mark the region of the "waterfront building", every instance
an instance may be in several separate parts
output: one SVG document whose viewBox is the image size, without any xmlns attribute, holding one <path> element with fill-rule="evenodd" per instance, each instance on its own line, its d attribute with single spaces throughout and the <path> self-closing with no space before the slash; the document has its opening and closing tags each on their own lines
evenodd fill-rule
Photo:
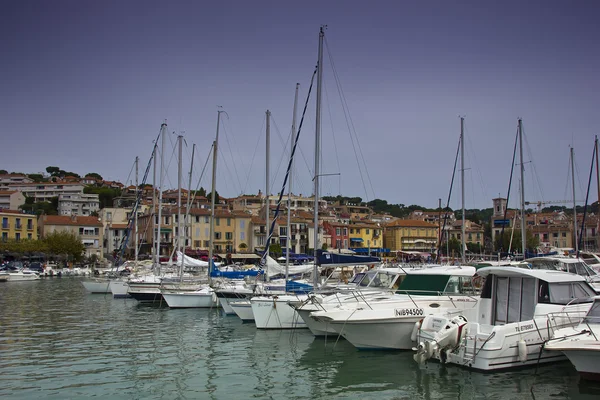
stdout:
<svg viewBox="0 0 600 400">
<path fill-rule="evenodd" d="M 437 235 L 438 231 L 438 226 L 421 220 L 397 220 L 386 225 L 384 236 L 384 246 L 392 251 L 409 251 L 430 252 L 434 251 L 437 245 L 438 239 Z"/>
<path fill-rule="evenodd" d="M 25 196 L 21 192 L 14 190 L 0 190 L 0 210 L 18 210 L 20 206 L 25 203 Z"/>
<path fill-rule="evenodd" d="M 471 244 L 478 245 L 482 250 L 485 243 L 484 238 L 484 228 L 480 225 L 473 222 L 469 220 L 465 220 L 465 244 Z M 462 243 L 462 220 L 458 220 L 453 223 L 445 236 L 446 240 L 449 239 L 455 239 Z"/>
<path fill-rule="evenodd" d="M 359 223 L 353 223 L 349 224 L 349 235 L 350 249 L 358 253 L 368 253 L 369 251 L 377 253 L 383 252 L 387 253 L 383 247 L 383 236 L 381 227 L 375 223 L 361 222 Z"/>
<path fill-rule="evenodd" d="M 26 239 L 31 240 L 38 240 L 37 220 L 37 216 L 30 214 L 26 214 L 17 210 L 0 210 L 0 218 L 1 222 L 0 229 L 1 241 L 13 240 L 17 240 L 17 241 Z"/>
<path fill-rule="evenodd" d="M 323 221 L 323 227 L 324 231 L 331 237 L 331 245 L 327 248 L 336 249 L 348 249 L 350 242 L 349 232 L 349 228 L 347 223 L 341 222 Z"/>
<path fill-rule="evenodd" d="M 85 256 L 90 258 L 93 254 L 99 259 L 103 258 L 104 249 L 103 244 L 103 227 L 102 223 L 98 217 L 86 216 L 79 216 L 43 215 L 38 218 L 39 233 L 42 238 L 53 232 L 69 232 L 79 236 L 85 247 Z"/>
</svg>

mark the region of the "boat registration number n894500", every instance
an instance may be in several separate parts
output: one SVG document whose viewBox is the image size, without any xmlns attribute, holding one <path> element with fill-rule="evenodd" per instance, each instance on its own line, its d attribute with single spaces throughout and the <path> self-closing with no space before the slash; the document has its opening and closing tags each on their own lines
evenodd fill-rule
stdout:
<svg viewBox="0 0 600 400">
<path fill-rule="evenodd" d="M 420 308 L 406 308 L 402 309 L 395 309 L 395 316 L 409 316 L 407 315 L 414 316 L 420 316 L 424 314 L 424 310 Z"/>
</svg>

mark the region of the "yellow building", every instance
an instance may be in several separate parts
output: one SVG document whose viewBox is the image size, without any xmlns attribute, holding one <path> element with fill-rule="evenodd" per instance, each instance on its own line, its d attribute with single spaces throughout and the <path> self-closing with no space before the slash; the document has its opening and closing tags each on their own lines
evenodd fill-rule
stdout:
<svg viewBox="0 0 600 400">
<path fill-rule="evenodd" d="M 373 223 L 357 223 L 357 224 L 348 224 L 349 233 L 350 248 L 379 248 L 383 247 L 383 237 L 381 234 L 381 227 Z"/>
<path fill-rule="evenodd" d="M 387 225 L 385 230 L 384 237 L 385 247 L 393 251 L 407 251 L 430 252 L 436 248 L 438 239 L 438 226 L 424 221 L 416 220 L 397 220 Z"/>
<path fill-rule="evenodd" d="M 1 241 L 14 240 L 20 240 L 25 239 L 34 240 L 38 240 L 37 216 L 30 214 L 25 214 L 20 211 L 14 210 L 4 210 L 0 212 L 0 219 L 2 223 L 0 227 L 1 237 Z"/>
</svg>

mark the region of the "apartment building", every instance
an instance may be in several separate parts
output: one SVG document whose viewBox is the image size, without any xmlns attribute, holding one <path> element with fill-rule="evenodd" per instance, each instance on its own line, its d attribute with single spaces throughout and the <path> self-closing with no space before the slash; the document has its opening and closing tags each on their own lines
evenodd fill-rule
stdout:
<svg viewBox="0 0 600 400">
<path fill-rule="evenodd" d="M 88 257 L 95 255 L 101 260 L 104 254 L 103 239 L 103 226 L 98 217 L 83 216 L 41 215 L 38 220 L 39 231 L 42 238 L 53 232 L 69 232 L 79 236 L 85 247 L 85 256 Z"/>
<path fill-rule="evenodd" d="M 60 194 L 58 200 L 58 214 L 66 216 L 76 215 L 85 216 L 89 216 L 99 211 L 100 207 L 99 194 Z"/>
<path fill-rule="evenodd" d="M 0 219 L 1 223 L 0 228 L 0 237 L 2 241 L 13 240 L 17 240 L 17 241 L 26 239 L 31 240 L 38 240 L 37 220 L 37 216 L 30 214 L 26 214 L 16 210 L 0 210 Z"/>
<path fill-rule="evenodd" d="M 18 210 L 20 206 L 25 203 L 25 197 L 21 192 L 13 190 L 0 190 L 0 210 Z"/>
<path fill-rule="evenodd" d="M 424 221 L 416 220 L 397 220 L 385 226 L 384 241 L 384 246 L 392 251 L 408 251 L 431 252 L 436 248 L 438 239 L 437 236 L 438 226 Z"/>
</svg>

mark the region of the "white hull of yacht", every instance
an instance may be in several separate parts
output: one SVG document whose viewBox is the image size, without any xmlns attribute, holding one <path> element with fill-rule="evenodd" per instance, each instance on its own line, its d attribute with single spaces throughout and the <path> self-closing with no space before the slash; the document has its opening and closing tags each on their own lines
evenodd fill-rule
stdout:
<svg viewBox="0 0 600 400">
<path fill-rule="evenodd" d="M 8 272 L 10 273 L 6 274 L 8 277 L 7 281 L 10 282 L 16 282 L 29 281 L 38 280 L 41 278 L 36 273 L 32 272 Z"/>
<path fill-rule="evenodd" d="M 331 336 L 333 335 L 338 336 L 338 334 L 334 328 L 329 324 L 320 320 L 310 318 L 310 313 L 321 310 L 314 309 L 300 308 L 295 310 L 302 319 L 308 328 L 314 336 L 319 337 Z"/>
<path fill-rule="evenodd" d="M 249 300 L 234 300 L 230 302 L 229 301 L 229 305 L 237 316 L 244 322 L 254 322 L 254 315 L 252 310 L 252 306 Z"/>
<path fill-rule="evenodd" d="M 256 326 L 259 329 L 290 329 L 307 328 L 306 324 L 292 306 L 287 303 L 290 301 L 300 301 L 305 300 L 308 296 L 298 296 L 282 295 L 284 296 L 266 297 L 255 297 L 250 300 Z"/>
<path fill-rule="evenodd" d="M 444 353 L 446 358 L 442 360 L 439 354 L 434 357 L 445 363 L 450 363 L 478 370 L 486 371 L 499 370 L 559 361 L 567 359 L 563 354 L 544 350 L 540 353 L 540 349 L 551 336 L 554 330 L 549 325 L 547 316 L 541 316 L 531 320 L 506 324 L 501 326 L 490 327 L 486 325 L 482 326 L 478 323 L 468 323 L 465 327 L 465 338 L 455 350 Z M 431 337 L 426 330 L 420 330 L 417 342 L 421 343 Z M 522 340 L 525 344 L 520 355 L 519 344 Z M 567 321 L 561 321 L 562 326 L 566 325 Z"/>
<path fill-rule="evenodd" d="M 216 297 L 212 290 L 203 289 L 199 291 L 191 292 L 169 293 L 163 292 L 162 295 L 167 304 L 171 308 L 213 308 L 217 306 Z"/>
<path fill-rule="evenodd" d="M 81 282 L 88 293 L 95 294 L 100 294 L 111 293 L 110 288 L 110 281 L 106 280 L 86 280 Z"/>
<path fill-rule="evenodd" d="M 414 347 L 414 343 L 410 338 L 416 323 L 423 317 L 406 317 L 401 320 L 395 319 L 372 320 L 347 322 L 345 321 L 332 321 L 330 324 L 334 330 L 354 346 L 359 349 L 379 349 L 410 350 Z"/>
<path fill-rule="evenodd" d="M 587 347 L 582 346 L 581 348 L 577 349 L 575 348 L 567 350 L 563 350 L 563 352 L 579 373 L 583 379 L 596 380 L 596 381 L 600 380 L 600 341 L 590 341 L 586 343 L 581 343 L 583 345 L 585 344 Z M 595 348 L 591 347 L 595 346 Z"/>
</svg>

